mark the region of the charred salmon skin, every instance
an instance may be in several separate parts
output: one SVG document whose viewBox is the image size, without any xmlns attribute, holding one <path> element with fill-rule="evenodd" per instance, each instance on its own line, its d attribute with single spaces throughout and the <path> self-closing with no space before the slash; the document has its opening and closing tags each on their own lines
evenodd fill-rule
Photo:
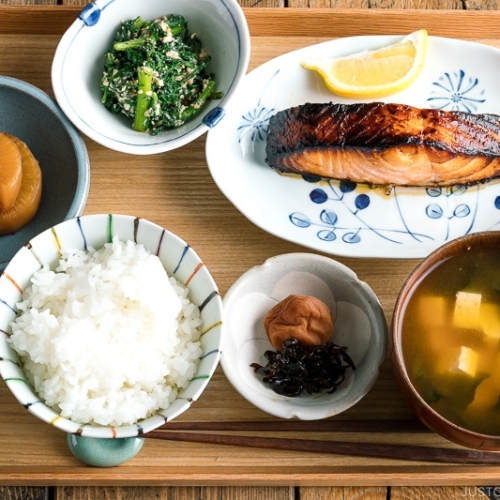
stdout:
<svg viewBox="0 0 500 500">
<path fill-rule="evenodd" d="M 406 105 L 376 102 L 355 104 L 309 103 L 281 111 L 272 116 L 268 125 L 266 148 L 266 163 L 277 171 L 385 186 L 445 187 L 455 185 L 468 185 L 486 181 L 500 176 L 500 116 L 492 114 L 473 114 L 464 112 L 433 109 L 421 109 Z"/>
</svg>

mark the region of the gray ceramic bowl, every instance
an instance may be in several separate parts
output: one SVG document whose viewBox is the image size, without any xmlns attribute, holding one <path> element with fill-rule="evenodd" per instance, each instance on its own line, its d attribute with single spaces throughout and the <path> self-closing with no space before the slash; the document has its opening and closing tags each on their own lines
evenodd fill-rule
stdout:
<svg viewBox="0 0 500 500">
<path fill-rule="evenodd" d="M 0 130 L 16 136 L 27 144 L 37 159 L 42 170 L 42 196 L 39 209 L 33 221 L 13 235 L 0 236 L 0 270 L 4 269 L 8 262 L 22 245 L 35 235 L 58 223 L 81 214 L 85 205 L 88 193 L 90 178 L 90 168 L 88 155 L 84 142 L 75 129 L 56 104 L 46 93 L 31 84 L 6 76 L 0 76 Z"/>
</svg>

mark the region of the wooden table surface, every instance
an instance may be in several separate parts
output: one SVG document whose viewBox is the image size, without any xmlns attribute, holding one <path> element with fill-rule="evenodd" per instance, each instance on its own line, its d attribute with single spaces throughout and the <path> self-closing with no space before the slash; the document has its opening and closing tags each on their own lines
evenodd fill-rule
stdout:
<svg viewBox="0 0 500 500">
<path fill-rule="evenodd" d="M 401 486 L 397 485 L 372 487 L 349 484 L 338 486 L 276 486 L 272 484 L 257 486 L 205 486 L 201 485 L 181 486 L 72 486 L 68 485 L 18 486 L 0 486 L 0 499 L 47 500 L 140 500 L 158 499 L 181 500 L 350 500 L 358 499 L 383 500 L 417 499 L 448 500 L 467 498 L 500 498 L 500 486 L 478 484 L 473 486 L 469 480 L 464 482 L 464 486 L 442 486 L 437 483 L 433 486 Z M 360 9 L 440 9 L 463 10 L 497 10 L 500 6 L 500 0 L 240 0 L 241 5 L 246 8 L 258 7 L 287 9 L 296 8 Z M 255 228 L 242 217 L 236 220 L 243 225 L 249 246 L 248 257 L 241 259 L 237 266 L 240 273 L 259 262 L 254 260 L 256 255 L 261 256 L 303 250 L 297 246 L 283 242 Z M 393 290 L 388 292 L 389 284 L 370 283 L 378 293 L 385 310 L 390 314 L 395 298 L 394 292 L 414 266 L 416 261 L 395 261 L 387 268 Z M 368 280 L 384 276 L 386 261 L 370 261 L 341 259 Z M 24 6 L 28 10 L 33 5 L 84 6 L 87 0 L 0 0 L 0 5 Z M 226 290 L 233 276 L 224 276 L 223 269 L 218 269 L 221 292 Z M 107 211 L 107 207 L 101 206 L 98 200 L 92 200 L 92 192 L 89 201 L 91 211 Z M 252 253 L 252 248 L 260 247 L 259 253 Z M 230 205 L 221 202 L 224 209 L 230 209 Z M 362 484 L 371 484 L 368 477 Z M 222 235 L 211 235 L 213 240 Z"/>
</svg>

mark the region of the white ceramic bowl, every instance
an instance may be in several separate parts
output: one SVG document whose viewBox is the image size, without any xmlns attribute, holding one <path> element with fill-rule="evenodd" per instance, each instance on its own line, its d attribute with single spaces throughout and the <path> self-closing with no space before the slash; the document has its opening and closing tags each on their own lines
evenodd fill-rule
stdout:
<svg viewBox="0 0 500 500">
<path fill-rule="evenodd" d="M 336 415 L 350 408 L 368 393 L 378 376 L 379 368 L 386 356 L 388 333 L 387 325 L 383 311 L 375 294 L 365 282 L 360 281 L 351 269 L 330 258 L 310 253 L 291 253 L 273 257 L 246 272 L 232 285 L 223 299 L 224 311 L 224 341 L 221 365 L 227 377 L 235 388 L 249 401 L 261 410 L 277 417 L 307 420 L 322 419 Z M 263 384 L 259 376 L 250 365 L 255 362 L 264 365 L 268 362 L 264 356 L 265 351 L 272 348 L 263 325 L 263 320 L 269 310 L 278 302 L 293 293 L 312 295 L 326 303 L 333 312 L 335 320 L 335 332 L 332 340 L 335 344 L 347 347 L 347 352 L 354 361 L 356 369 L 347 371 L 347 377 L 333 394 L 305 395 L 292 398 L 279 395 Z"/>
<path fill-rule="evenodd" d="M 60 40 L 52 64 L 52 83 L 55 96 L 63 111 L 78 129 L 98 143 L 113 150 L 138 155 L 154 154 L 178 148 L 192 141 L 217 124 L 223 116 L 233 94 L 246 73 L 250 55 L 250 37 L 245 17 L 237 0 L 135 0 L 98 0 L 88 4 Z M 121 22 L 141 16 L 144 20 L 151 20 L 169 14 L 179 14 L 186 18 L 191 33 L 196 32 L 206 50 L 213 58 L 207 70 L 215 74 L 218 90 L 224 92 L 224 98 L 210 102 L 197 117 L 178 128 L 162 132 L 155 136 L 134 131 L 130 120 L 111 113 L 102 105 L 99 85 L 104 65 L 104 55 L 109 48 Z"/>
<path fill-rule="evenodd" d="M 209 382 L 218 364 L 220 358 L 222 303 L 217 287 L 209 272 L 193 249 L 173 233 L 149 221 L 131 216 L 102 214 L 84 216 L 61 223 L 35 237 L 19 250 L 0 277 L 0 375 L 19 402 L 33 414 L 44 421 L 69 434 L 93 438 L 126 438 L 149 432 L 186 411 L 200 396 Z M 28 284 L 32 275 L 44 264 L 52 266 L 58 262 L 60 248 L 73 249 L 100 248 L 114 236 L 123 241 L 131 240 L 142 244 L 153 253 L 158 255 L 167 271 L 188 287 L 190 300 L 200 307 L 203 324 L 201 342 L 203 353 L 197 372 L 187 387 L 169 407 L 153 416 L 131 425 L 116 428 L 93 425 L 83 425 L 61 417 L 52 409 L 42 403 L 27 382 L 18 358 L 8 342 L 10 326 L 16 315 L 16 304 L 20 299 L 22 291 Z"/>
</svg>

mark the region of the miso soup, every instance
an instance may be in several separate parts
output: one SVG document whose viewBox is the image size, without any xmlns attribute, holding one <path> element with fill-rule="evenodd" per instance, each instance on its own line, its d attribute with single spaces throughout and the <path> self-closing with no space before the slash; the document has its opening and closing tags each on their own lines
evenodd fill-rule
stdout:
<svg viewBox="0 0 500 500">
<path fill-rule="evenodd" d="M 431 270 L 423 279 L 408 301 L 403 321 L 402 348 L 408 376 L 423 399 L 441 415 L 458 425 L 474 431 L 491 435 L 500 435 L 500 248 L 472 248 L 468 251 L 450 258 Z"/>
</svg>

